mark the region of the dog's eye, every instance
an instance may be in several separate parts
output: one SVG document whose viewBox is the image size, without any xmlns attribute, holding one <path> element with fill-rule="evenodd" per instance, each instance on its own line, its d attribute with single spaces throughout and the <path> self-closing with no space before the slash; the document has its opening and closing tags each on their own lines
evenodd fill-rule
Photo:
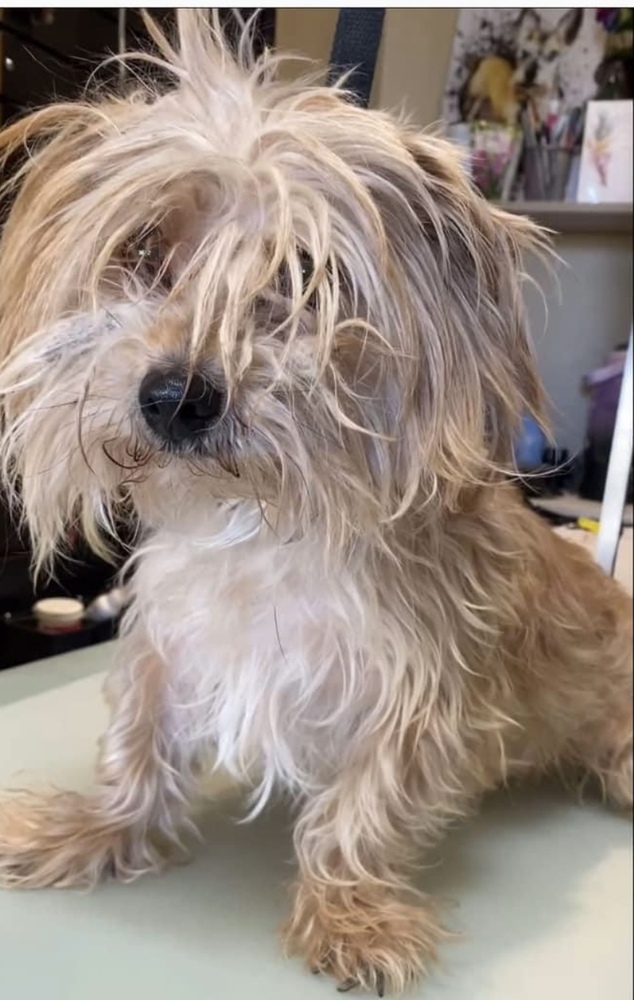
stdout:
<svg viewBox="0 0 634 1000">
<path fill-rule="evenodd" d="M 165 254 L 160 235 L 155 229 L 136 236 L 127 243 L 124 249 L 124 263 L 127 269 L 131 271 L 133 275 L 147 284 L 154 286 L 168 284 L 168 266 L 169 262 Z"/>
<path fill-rule="evenodd" d="M 301 287 L 302 295 L 305 295 L 310 286 L 314 276 L 314 263 L 312 257 L 307 252 L 302 250 L 298 255 L 298 259 L 301 278 Z M 285 298 L 290 299 L 293 297 L 293 282 L 290 267 L 286 264 L 282 266 L 279 274 L 278 287 L 279 291 Z M 310 306 L 314 303 L 312 295 L 306 304 Z"/>
<path fill-rule="evenodd" d="M 140 264 L 147 269 L 156 269 L 160 267 L 160 249 L 158 240 L 153 233 L 142 240 L 137 246 L 137 254 Z"/>
<path fill-rule="evenodd" d="M 302 278 L 302 289 L 304 293 L 310 285 L 314 274 L 314 263 L 311 256 L 307 252 L 302 251 L 299 256 L 300 267 Z"/>
</svg>

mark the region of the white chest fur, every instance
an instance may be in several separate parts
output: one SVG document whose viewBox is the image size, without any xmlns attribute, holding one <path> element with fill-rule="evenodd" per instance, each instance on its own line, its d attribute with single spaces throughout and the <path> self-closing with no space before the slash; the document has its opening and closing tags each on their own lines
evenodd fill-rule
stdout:
<svg viewBox="0 0 634 1000">
<path fill-rule="evenodd" d="M 212 745 L 219 763 L 237 775 L 259 773 L 262 800 L 277 781 L 296 791 L 305 790 L 339 762 L 361 716 L 366 719 L 378 702 L 380 685 L 371 665 L 381 641 L 374 584 L 358 567 L 328 569 L 323 547 L 314 539 L 282 543 L 252 508 L 240 507 L 218 513 L 203 530 L 187 525 L 158 532 L 140 555 L 135 576 L 136 606 L 139 619 L 152 644 L 168 665 L 170 715 L 174 738 L 191 742 L 193 750 Z"/>
</svg>

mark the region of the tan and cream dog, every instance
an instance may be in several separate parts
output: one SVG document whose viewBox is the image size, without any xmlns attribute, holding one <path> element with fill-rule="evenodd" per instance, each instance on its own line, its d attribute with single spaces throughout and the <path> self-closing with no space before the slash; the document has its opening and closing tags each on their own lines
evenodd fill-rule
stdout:
<svg viewBox="0 0 634 1000">
<path fill-rule="evenodd" d="M 39 567 L 47 567 L 73 524 L 102 552 L 121 512 L 132 512 L 140 527 L 128 574 L 133 595 L 107 690 L 111 714 L 91 795 L 17 793 L 0 800 L 0 882 L 18 887 L 89 885 L 104 877 L 130 879 L 163 866 L 162 844 L 178 841 L 206 768 L 220 766 L 252 785 L 254 812 L 280 787 L 294 797 L 298 878 L 286 938 L 288 948 L 347 987 L 401 990 L 425 971 L 445 933 L 433 903 L 409 886 L 412 857 L 489 790 L 517 776 L 555 767 L 596 776 L 611 800 L 627 808 L 632 800 L 631 609 L 629 599 L 580 549 L 556 536 L 521 503 L 508 477 L 517 422 L 525 411 L 541 418 L 544 404 L 522 310 L 521 255 L 542 245 L 533 225 L 487 205 L 470 187 L 449 145 L 423 136 L 386 113 L 360 109 L 337 88 L 277 81 L 278 57 L 234 57 L 201 13 L 184 9 L 173 43 L 152 27 L 160 71 L 173 85 L 140 83 L 136 92 L 44 108 L 3 130 L 0 147 L 13 169 L 0 255 L 1 453 L 3 474 L 19 493 Z"/>
</svg>

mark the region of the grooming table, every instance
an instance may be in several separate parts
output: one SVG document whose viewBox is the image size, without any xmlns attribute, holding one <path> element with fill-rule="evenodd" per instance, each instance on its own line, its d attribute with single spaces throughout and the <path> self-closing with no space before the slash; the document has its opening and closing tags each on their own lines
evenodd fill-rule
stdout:
<svg viewBox="0 0 634 1000">
<path fill-rule="evenodd" d="M 207 808 L 201 825 L 206 841 L 196 848 L 193 863 L 129 885 L 108 884 L 89 894 L 70 890 L 0 893 L 0 997 L 45 1000 L 172 1000 L 177 994 L 191 1000 L 331 1000 L 338 996 L 330 980 L 309 975 L 298 962 L 282 959 L 276 930 L 286 911 L 286 885 L 293 873 L 289 814 L 276 808 L 247 826 L 236 825 L 241 803 L 227 782 L 220 781 L 217 800 Z M 444 967 L 409 995 L 426 1000 L 578 1000 L 632 1000 L 632 834 L 630 821 L 592 802 L 581 809 L 558 788 L 546 787 L 493 797 L 480 816 L 459 827 L 440 847 L 423 880 L 427 889 L 457 902 L 451 920 L 465 937 L 443 948 Z M 0 786 L 47 781 L 78 789 L 89 786 L 96 739 L 105 726 L 106 713 L 100 697 L 102 673 L 113 651 L 108 644 L 0 673 Z"/>
</svg>

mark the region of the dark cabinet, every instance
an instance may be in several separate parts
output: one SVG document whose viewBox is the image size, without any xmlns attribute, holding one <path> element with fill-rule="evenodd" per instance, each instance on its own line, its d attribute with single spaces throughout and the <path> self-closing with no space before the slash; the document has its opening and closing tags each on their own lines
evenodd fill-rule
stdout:
<svg viewBox="0 0 634 1000">
<path fill-rule="evenodd" d="M 3 121 L 27 109 L 55 99 L 67 99 L 79 95 L 92 72 L 106 56 L 117 52 L 119 47 L 119 14 L 117 9 L 6 8 L 0 12 L 0 92 Z M 273 47 L 275 38 L 275 9 L 257 12 L 256 50 L 261 50 L 263 46 Z M 127 47 L 136 47 L 144 41 L 145 31 L 139 9 L 125 8 L 125 35 Z M 148 9 L 159 22 L 168 22 L 173 16 L 174 9 Z M 235 23 L 229 11 L 221 11 L 229 37 L 235 37 Z M 99 79 L 105 81 L 117 73 L 115 65 L 99 70 Z M 245 19 L 256 13 L 256 9 L 238 9 Z"/>
<path fill-rule="evenodd" d="M 79 95 L 94 67 L 109 53 L 117 50 L 117 12 L 83 9 L 4 9 L 1 13 L 0 28 L 2 35 L 1 84 L 3 120 L 54 99 L 67 99 Z"/>
</svg>

